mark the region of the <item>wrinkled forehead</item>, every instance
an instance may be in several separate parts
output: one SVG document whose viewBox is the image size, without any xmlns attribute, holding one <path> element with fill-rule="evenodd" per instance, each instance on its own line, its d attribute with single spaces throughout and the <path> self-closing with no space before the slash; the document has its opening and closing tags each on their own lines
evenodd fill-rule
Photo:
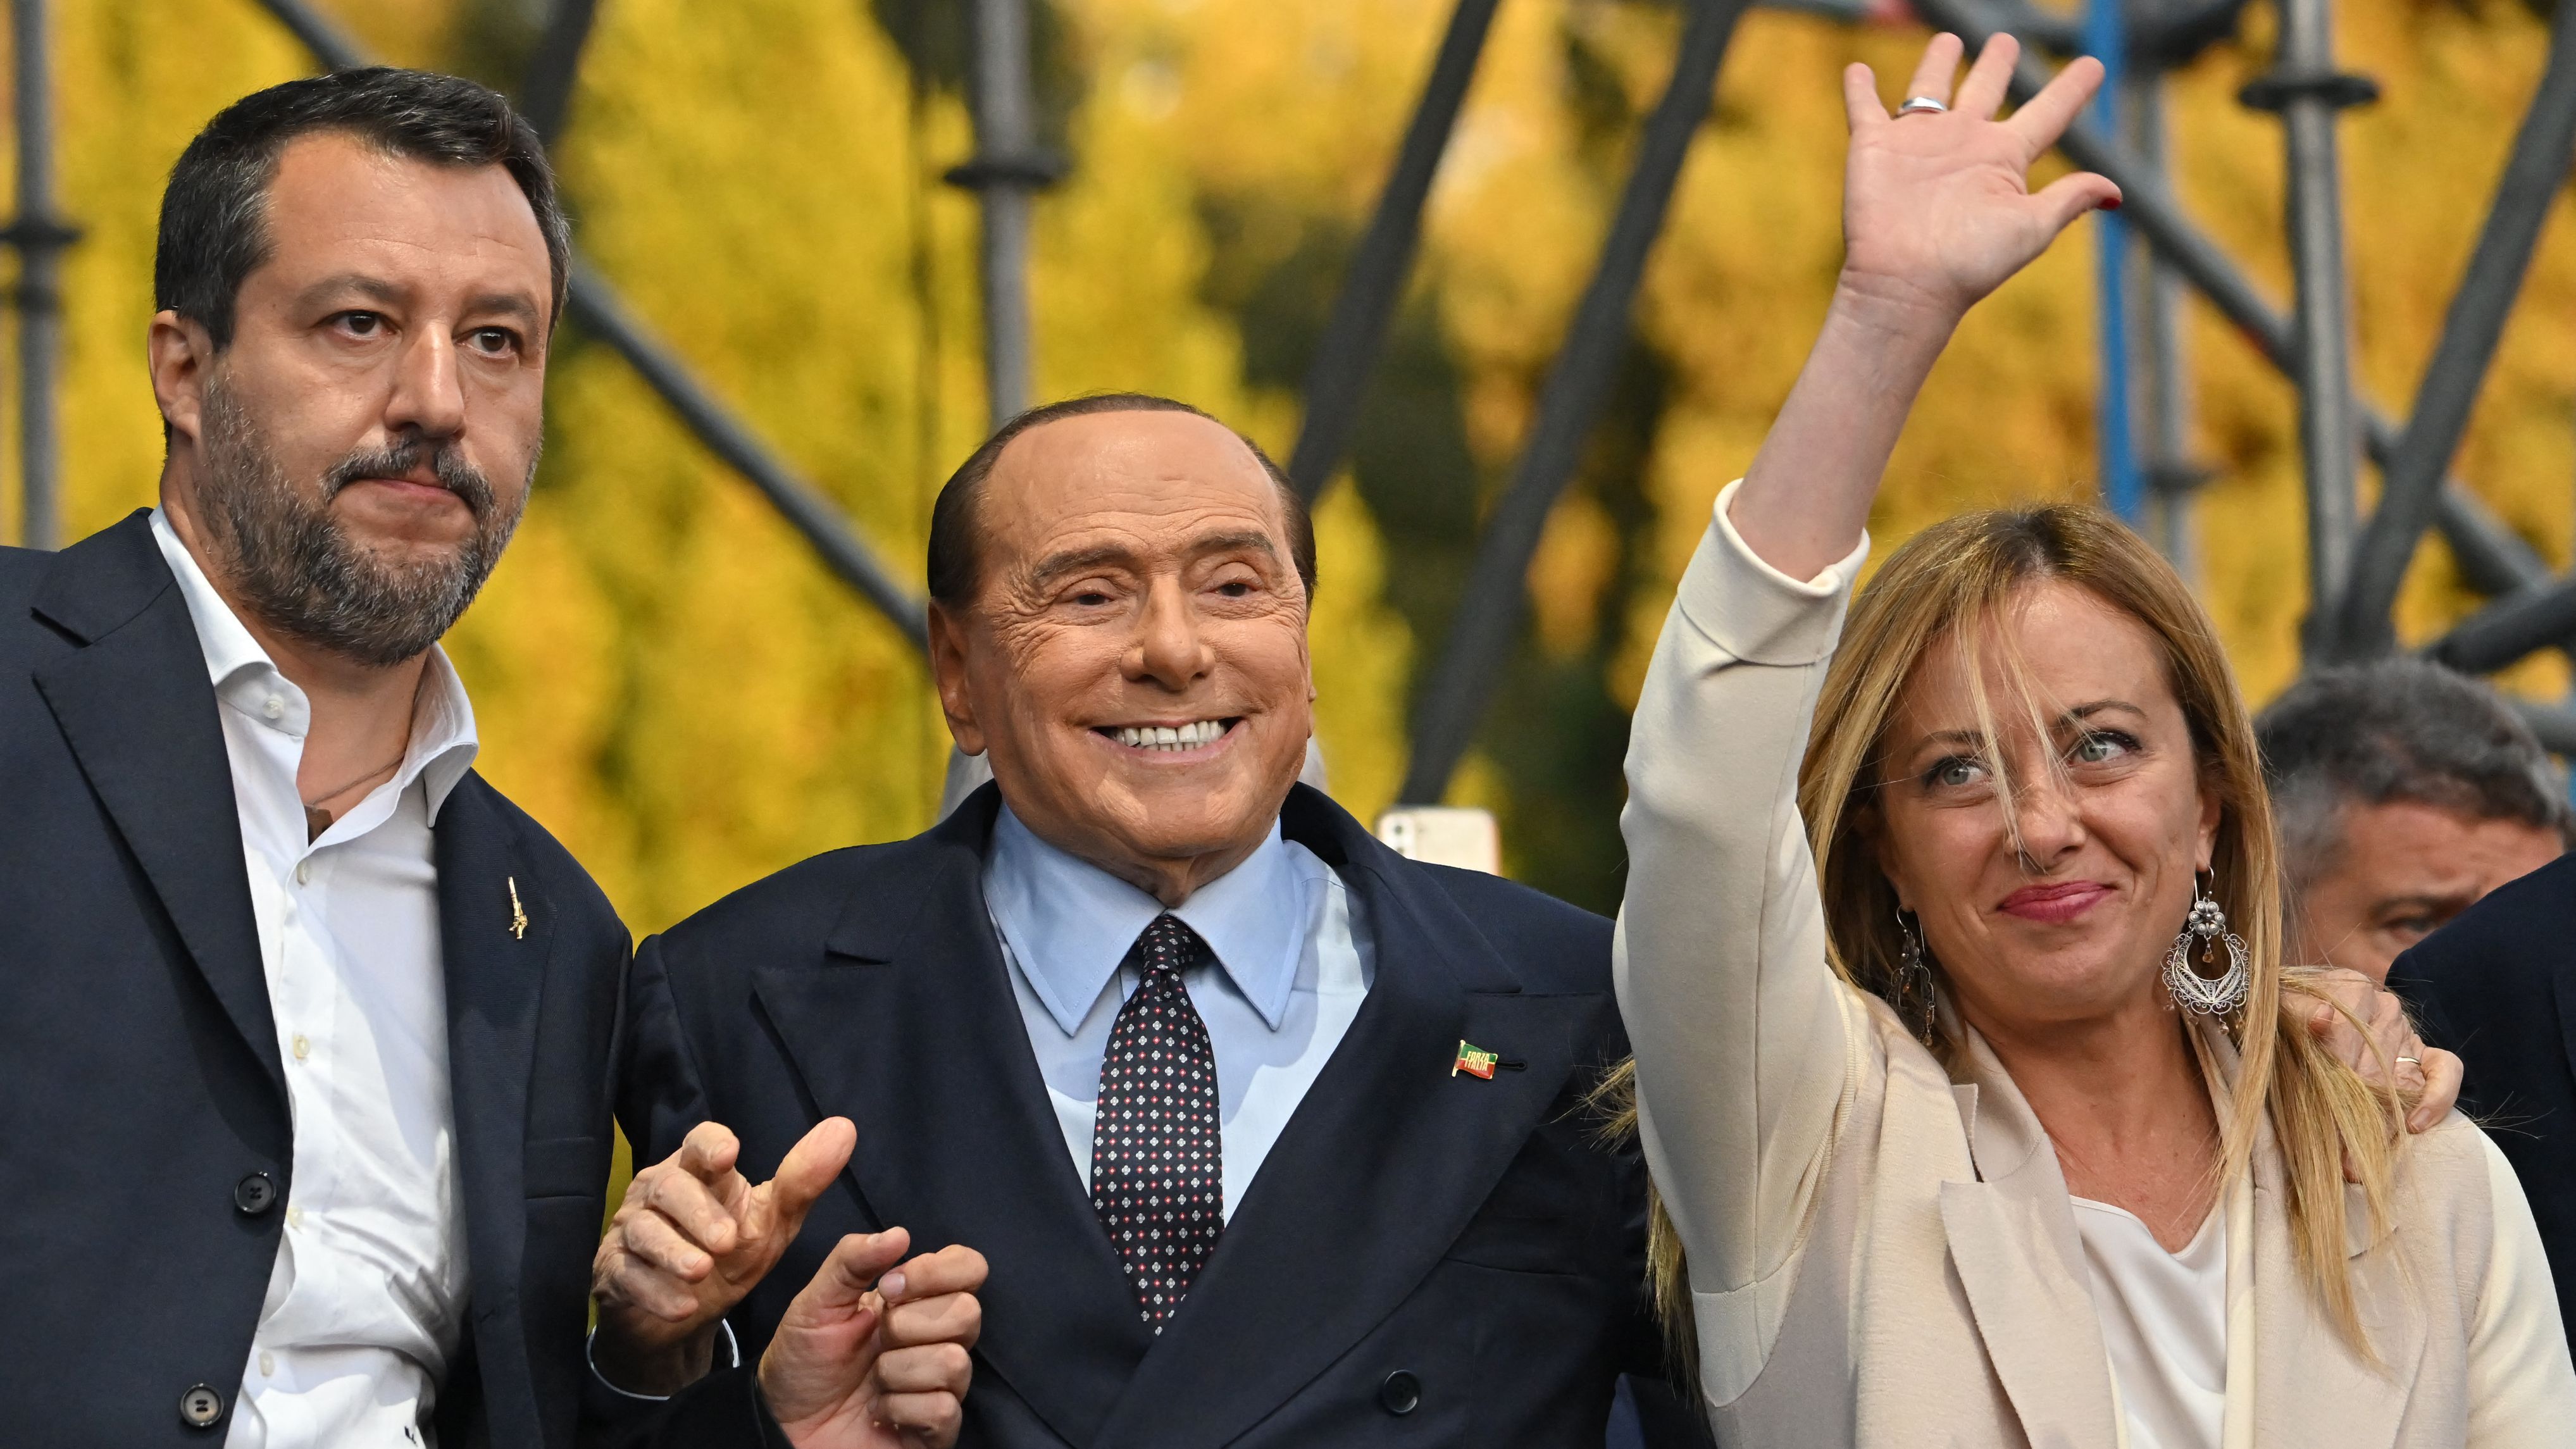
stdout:
<svg viewBox="0 0 2576 1449">
<path fill-rule="evenodd" d="M 1273 479 L 1241 439 L 1223 425 L 1188 413 L 1139 411 L 1080 415 L 1043 423 L 1011 441 L 983 484 L 976 511 L 994 572 L 1011 573 L 1068 548 L 1116 549 L 1147 565 L 1175 562 L 1213 540 L 1258 537 L 1285 567 L 1290 549 L 1286 519 Z"/>
</svg>

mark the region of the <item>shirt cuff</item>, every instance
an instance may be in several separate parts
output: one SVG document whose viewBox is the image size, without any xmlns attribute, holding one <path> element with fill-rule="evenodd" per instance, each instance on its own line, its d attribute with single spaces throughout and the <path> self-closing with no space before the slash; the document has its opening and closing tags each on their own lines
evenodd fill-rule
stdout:
<svg viewBox="0 0 2576 1449">
<path fill-rule="evenodd" d="M 585 1339 L 585 1360 L 594 1379 L 611 1392 L 627 1399 L 645 1402 L 666 1402 L 670 1396 L 639 1393 L 627 1390 L 607 1379 L 597 1368 L 591 1351 L 596 1332 L 595 1327 Z M 738 1342 L 728 1320 L 719 1319 L 720 1340 L 725 1362 L 711 1364 L 711 1370 L 738 1368 L 741 1364 Z"/>
</svg>

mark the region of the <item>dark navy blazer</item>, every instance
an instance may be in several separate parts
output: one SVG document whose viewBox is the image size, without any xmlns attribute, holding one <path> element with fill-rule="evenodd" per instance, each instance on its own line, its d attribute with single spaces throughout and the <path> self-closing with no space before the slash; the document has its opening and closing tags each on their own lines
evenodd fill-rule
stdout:
<svg viewBox="0 0 2576 1449">
<path fill-rule="evenodd" d="M 2480 1120 L 2516 1171 L 2536 1218 L 2559 1296 L 2563 1323 L 2576 1333 L 2576 856 L 2568 856 L 2498 889 L 2397 959 L 2387 983 L 2417 1011 L 2425 1038 L 2460 1055 L 2466 1068 L 2460 1108 Z"/>
<path fill-rule="evenodd" d="M 0 1317 L 0 1440 L 15 1445 L 216 1445 L 228 1429 L 292 1191 L 292 1129 L 217 704 L 184 600 L 140 512 L 57 555 L 0 549 L 0 1205 L 0 1276 L 12 1308 Z M 457 1152 L 471 1270 L 464 1347 L 440 1391 L 436 1420 L 442 1446 L 570 1446 L 583 1397 L 588 1271 L 600 1230 L 611 1145 L 609 1086 L 629 939 L 608 903 L 575 861 L 536 823 L 470 772 L 446 799 L 434 828 Z M 730 1374 L 668 1413 L 705 1415 L 687 1442 L 755 1442 L 764 1431 L 743 1375 Z M 222 1395 L 223 1418 L 201 1429 L 182 1418 L 181 1397 L 200 1384 Z M 513 932 L 512 879 L 528 921 Z"/>
<path fill-rule="evenodd" d="M 962 1444 L 1020 1449 L 1419 1445 L 1599 1446 L 1619 1375 L 1662 1372 L 1662 1355 L 1643 1302 L 1645 1178 L 1634 1144 L 1606 1145 L 1583 1095 L 1628 1050 L 1609 984 L 1611 922 L 1499 879 L 1399 858 L 1323 795 L 1298 786 L 1283 810 L 1282 830 L 1339 872 L 1374 943 L 1375 983 L 1345 1037 L 1272 1149 L 1176 1318 L 1158 1339 L 1140 1323 L 1131 1291 L 1063 1144 L 981 893 L 981 869 L 999 798 L 989 785 L 936 829 L 909 841 L 830 852 L 738 892 L 643 945 L 631 990 L 634 1054 L 622 1072 L 618 1114 L 642 1161 L 660 1161 L 698 1121 L 720 1120 L 741 1135 L 743 1170 L 758 1180 L 822 1116 L 847 1115 L 859 1129 L 853 1163 L 781 1263 L 731 1317 L 746 1356 L 766 1345 L 788 1300 L 842 1234 L 902 1224 L 921 1251 L 964 1242 L 992 1264 Z M 1509 1067 L 1484 1080 L 1450 1070 L 1463 1040 L 1500 1053 Z"/>
</svg>

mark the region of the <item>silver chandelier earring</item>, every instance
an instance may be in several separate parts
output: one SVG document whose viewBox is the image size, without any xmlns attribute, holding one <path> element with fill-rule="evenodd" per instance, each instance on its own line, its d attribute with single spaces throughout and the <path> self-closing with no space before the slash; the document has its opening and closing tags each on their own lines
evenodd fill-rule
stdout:
<svg viewBox="0 0 2576 1449">
<path fill-rule="evenodd" d="M 1937 1012 L 1936 985 L 1922 941 L 1909 914 L 1900 907 L 1895 911 L 1902 939 L 1895 1005 L 1900 1016 L 1927 1047 L 1933 1045 Z"/>
<path fill-rule="evenodd" d="M 2195 899 L 2183 927 L 2164 959 L 2164 979 L 2175 1004 L 2188 1011 L 2217 1017 L 2233 1013 L 2244 1005 L 2250 989 L 2250 959 L 2244 939 L 2228 930 L 2228 921 L 2219 903 L 2202 889 L 2196 872 L 2194 882 Z M 2217 966 L 2222 949 L 2226 957 L 2224 970 L 2214 976 L 2202 974 L 2201 966 Z"/>
</svg>

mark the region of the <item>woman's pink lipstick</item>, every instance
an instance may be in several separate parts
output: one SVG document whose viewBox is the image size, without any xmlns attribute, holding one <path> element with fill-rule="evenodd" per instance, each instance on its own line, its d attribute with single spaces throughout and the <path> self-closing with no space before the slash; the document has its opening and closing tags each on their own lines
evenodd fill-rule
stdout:
<svg viewBox="0 0 2576 1449">
<path fill-rule="evenodd" d="M 2001 904 L 2000 910 L 2027 920 L 2053 924 L 2071 921 L 2112 894 L 2112 888 L 2102 882 L 2086 880 L 2026 886 L 2008 896 Z"/>
</svg>

